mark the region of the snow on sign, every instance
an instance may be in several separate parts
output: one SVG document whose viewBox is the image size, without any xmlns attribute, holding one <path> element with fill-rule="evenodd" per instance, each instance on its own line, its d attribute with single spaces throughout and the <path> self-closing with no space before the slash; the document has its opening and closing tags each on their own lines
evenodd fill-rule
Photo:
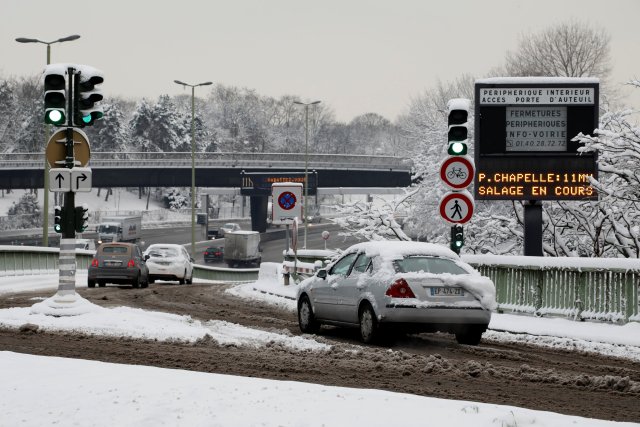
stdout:
<svg viewBox="0 0 640 427">
<path fill-rule="evenodd" d="M 466 190 L 464 191 L 447 193 L 441 200 L 439 209 L 441 217 L 449 223 L 463 224 L 469 221 L 473 215 L 474 205 L 471 194 Z"/>
<path fill-rule="evenodd" d="M 285 183 L 276 183 L 272 184 L 272 224 L 292 224 L 296 217 L 302 218 L 302 193 L 303 183 L 283 182 Z"/>
<path fill-rule="evenodd" d="M 467 156 L 453 156 L 445 159 L 440 168 L 440 177 L 444 184 L 454 190 L 460 190 L 469 186 L 473 180 L 474 176 L 474 170 L 471 158 Z"/>
</svg>

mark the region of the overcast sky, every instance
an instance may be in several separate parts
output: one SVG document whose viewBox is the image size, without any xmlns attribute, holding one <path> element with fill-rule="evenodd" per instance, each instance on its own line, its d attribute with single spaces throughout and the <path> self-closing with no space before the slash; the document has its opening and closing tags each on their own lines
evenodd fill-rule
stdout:
<svg viewBox="0 0 640 427">
<path fill-rule="evenodd" d="M 611 54 L 614 83 L 622 84 L 632 78 L 640 78 L 640 0 L 320 0 L 184 0 L 173 2 L 142 0 L 110 0 L 102 2 L 72 0 L 1 0 L 0 53 L 0 77 L 37 75 L 46 63 L 46 45 L 17 43 L 14 38 L 25 37 L 49 41 L 73 34 L 82 35 L 79 40 L 51 45 L 52 63 L 65 62 L 91 65 L 105 72 L 105 95 L 155 99 L 162 94 L 191 93 L 172 82 L 177 79 L 192 84 L 206 81 L 255 89 L 259 94 L 273 96 L 296 95 L 307 101 L 320 100 L 333 110 L 338 120 L 347 121 L 365 112 L 376 112 L 392 120 L 405 111 L 410 99 L 438 83 L 468 73 L 481 77 L 494 66 L 502 65 L 506 51 L 517 46 L 518 37 L 573 18 L 606 29 L 611 36 Z M 629 97 L 629 105 L 640 108 L 640 92 Z M 196 88 L 197 96 L 205 96 L 211 87 Z M 633 93 L 632 89 L 623 87 L 622 93 Z"/>
</svg>

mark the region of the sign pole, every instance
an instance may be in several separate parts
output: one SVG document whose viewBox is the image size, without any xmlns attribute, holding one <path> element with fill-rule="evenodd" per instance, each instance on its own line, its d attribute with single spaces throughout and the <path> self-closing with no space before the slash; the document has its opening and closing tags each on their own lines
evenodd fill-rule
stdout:
<svg viewBox="0 0 640 427">
<path fill-rule="evenodd" d="M 58 296 L 75 295 L 76 260 L 75 255 L 75 193 L 71 191 L 66 191 L 64 198 L 62 233 L 60 241 L 59 262 L 59 275 Z M 74 166 L 74 139 L 73 128 L 69 126 L 66 130 L 65 153 L 65 168 L 72 169 Z M 74 84 L 76 77 L 74 68 L 68 68 L 69 84 L 69 95 L 68 99 L 69 107 L 69 120 L 72 120 L 73 114 L 73 92 L 75 88 Z"/>
<path fill-rule="evenodd" d="M 542 221 L 542 205 L 540 201 L 531 201 L 525 202 L 524 207 L 524 256 L 543 256 L 542 233 L 543 222 Z"/>
</svg>

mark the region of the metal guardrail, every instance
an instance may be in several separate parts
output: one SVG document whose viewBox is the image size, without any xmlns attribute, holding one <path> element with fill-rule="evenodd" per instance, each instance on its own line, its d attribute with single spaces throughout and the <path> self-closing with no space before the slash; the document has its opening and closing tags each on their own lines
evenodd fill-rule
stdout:
<svg viewBox="0 0 640 427">
<path fill-rule="evenodd" d="M 583 258 L 571 259 L 567 263 L 567 258 L 509 257 L 509 264 L 504 262 L 506 257 L 500 257 L 465 255 L 462 259 L 493 280 L 496 286 L 499 310 L 532 314 L 540 316 L 545 315 L 565 316 L 572 319 L 617 322 L 640 321 L 640 259 L 601 259 Z"/>
<path fill-rule="evenodd" d="M 640 321 L 640 259 L 600 259 L 580 258 L 576 259 L 558 258 L 514 257 L 500 257 L 465 255 L 463 259 L 485 275 L 491 278 L 496 285 L 499 310 L 539 315 L 554 315 L 577 319 L 617 322 Z M 58 270 L 59 248 L 0 246 L 0 276 L 53 273 Z M 224 282 L 248 282 L 257 280 L 259 269 L 232 269 L 195 265 L 194 278 Z M 77 270 L 87 269 L 93 256 L 93 251 L 76 250 Z"/>
<path fill-rule="evenodd" d="M 194 265 L 194 278 L 206 280 L 218 281 L 226 283 L 234 283 L 253 282 L 258 279 L 259 268 L 243 269 L 236 269 L 217 267 L 210 267 L 198 265 Z"/>
<path fill-rule="evenodd" d="M 20 246 L 0 246 L 0 276 L 17 275 L 28 275 L 50 273 L 58 272 L 59 248 L 34 247 Z M 76 255 L 76 259 L 77 269 L 87 269 L 93 257 L 93 251 L 77 250 Z"/>
<path fill-rule="evenodd" d="M 413 162 L 409 159 L 392 156 L 309 154 L 308 159 L 304 153 L 236 153 L 222 152 L 218 153 L 198 152 L 195 161 L 195 167 L 213 167 L 256 168 L 260 167 L 293 168 L 303 168 L 307 159 L 309 168 L 354 169 L 411 170 Z M 92 152 L 90 163 L 91 168 L 142 167 L 191 167 L 191 152 L 169 152 L 165 153 L 147 152 Z M 42 153 L 3 153 L 3 160 L 0 164 L 0 168 L 6 169 L 27 168 L 42 169 Z"/>
<path fill-rule="evenodd" d="M 18 246 L 0 246 L 0 276 L 17 276 L 54 273 L 58 272 L 59 248 L 53 248 Z M 194 278 L 230 283 L 248 282 L 257 280 L 259 269 L 240 269 L 220 268 L 194 265 Z M 94 251 L 76 250 L 76 257 L 77 270 L 87 270 L 93 257 Z"/>
</svg>

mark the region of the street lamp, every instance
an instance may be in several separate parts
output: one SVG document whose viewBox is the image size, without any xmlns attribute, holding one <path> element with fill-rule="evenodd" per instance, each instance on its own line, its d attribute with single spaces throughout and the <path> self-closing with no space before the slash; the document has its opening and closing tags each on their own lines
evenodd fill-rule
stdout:
<svg viewBox="0 0 640 427">
<path fill-rule="evenodd" d="M 308 118 L 309 106 L 318 104 L 322 101 L 318 100 L 309 103 L 305 103 L 298 101 L 292 101 L 296 104 L 301 105 L 305 107 L 305 165 L 304 202 L 303 209 L 304 231 L 304 248 L 307 249 L 308 217 L 308 208 L 307 210 L 308 202 Z"/>
<path fill-rule="evenodd" d="M 44 171 L 43 198 L 44 196 L 43 207 L 43 246 L 48 247 L 48 224 L 49 202 L 49 166 L 45 153 Z M 76 40 L 80 38 L 80 35 L 73 35 L 65 37 L 49 42 L 47 42 L 31 38 L 16 38 L 15 40 L 20 43 L 41 43 L 47 45 L 47 65 L 49 65 L 51 61 L 51 44 Z M 50 133 L 50 126 L 45 123 L 45 147 L 48 142 Z"/>
<path fill-rule="evenodd" d="M 192 91 L 192 108 L 191 131 L 191 158 L 192 162 L 191 167 L 191 250 L 194 260 L 196 256 L 195 239 L 195 121 L 195 87 L 214 84 L 211 82 L 207 82 L 191 85 L 178 80 L 174 80 L 175 83 L 187 87 L 191 87 Z"/>
</svg>

